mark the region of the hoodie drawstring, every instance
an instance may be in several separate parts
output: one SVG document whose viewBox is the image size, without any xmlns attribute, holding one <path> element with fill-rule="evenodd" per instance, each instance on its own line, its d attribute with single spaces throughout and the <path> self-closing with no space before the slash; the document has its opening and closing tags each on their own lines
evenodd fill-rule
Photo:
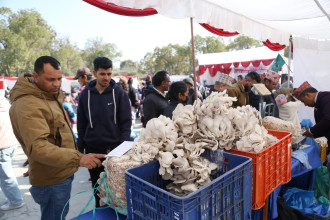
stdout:
<svg viewBox="0 0 330 220">
<path fill-rule="evenodd" d="M 90 103 L 90 91 L 88 88 L 88 109 L 89 117 L 91 128 L 93 128 L 92 119 L 91 118 Z"/>
<path fill-rule="evenodd" d="M 114 108 L 114 122 L 116 126 L 116 103 L 114 89 L 113 87 L 113 94 Z"/>
<path fill-rule="evenodd" d="M 89 117 L 91 128 L 93 128 L 92 120 L 91 117 L 90 102 L 90 90 L 88 90 L 88 111 Z M 113 94 L 114 110 L 114 121 L 115 125 L 117 124 L 116 117 L 116 102 L 114 90 L 113 88 Z"/>
</svg>

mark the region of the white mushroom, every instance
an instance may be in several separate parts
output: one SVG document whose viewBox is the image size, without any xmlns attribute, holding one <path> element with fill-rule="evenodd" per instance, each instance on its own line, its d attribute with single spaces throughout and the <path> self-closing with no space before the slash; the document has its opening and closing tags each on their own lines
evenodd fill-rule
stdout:
<svg viewBox="0 0 330 220">
<path fill-rule="evenodd" d="M 195 191 L 198 189 L 194 183 L 189 183 L 191 184 L 182 185 L 181 189 L 184 191 L 194 192 Z"/>
</svg>

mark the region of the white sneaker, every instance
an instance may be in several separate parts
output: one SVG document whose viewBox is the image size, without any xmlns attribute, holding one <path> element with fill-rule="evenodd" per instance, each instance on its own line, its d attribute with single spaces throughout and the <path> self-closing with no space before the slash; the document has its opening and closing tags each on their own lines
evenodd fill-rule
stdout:
<svg viewBox="0 0 330 220">
<path fill-rule="evenodd" d="M 11 206 L 7 203 L 7 204 L 2 205 L 0 208 L 1 210 L 6 211 L 20 208 L 25 205 L 24 204 L 24 203 L 19 204 L 21 205 Z"/>
<path fill-rule="evenodd" d="M 6 197 L 4 201 L 3 199 L 3 202 L 0 204 L 4 204 L 8 203 L 8 199 Z"/>
</svg>

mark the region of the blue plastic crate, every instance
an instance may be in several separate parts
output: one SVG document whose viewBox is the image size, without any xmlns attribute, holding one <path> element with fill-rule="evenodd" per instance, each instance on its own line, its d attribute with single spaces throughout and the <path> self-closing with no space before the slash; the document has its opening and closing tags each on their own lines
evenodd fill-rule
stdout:
<svg viewBox="0 0 330 220">
<path fill-rule="evenodd" d="M 232 154 L 224 152 L 225 161 L 222 169 L 217 170 L 217 177 L 212 182 L 192 193 L 184 197 L 180 197 L 166 191 L 166 185 L 171 182 L 163 180 L 159 174 L 159 162 L 155 161 L 138 167 L 127 170 L 125 174 L 127 206 L 129 219 L 170 219 L 168 220 L 177 219 L 197 220 L 204 219 L 241 220 L 247 220 L 251 219 L 252 198 L 252 159 L 247 157 Z M 212 151 L 207 151 L 204 155 L 207 159 L 211 160 Z"/>
</svg>

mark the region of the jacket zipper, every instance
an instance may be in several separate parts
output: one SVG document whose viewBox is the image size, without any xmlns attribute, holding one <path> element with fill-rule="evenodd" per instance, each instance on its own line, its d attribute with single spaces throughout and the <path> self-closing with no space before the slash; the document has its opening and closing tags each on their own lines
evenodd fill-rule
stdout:
<svg viewBox="0 0 330 220">
<path fill-rule="evenodd" d="M 57 127 L 56 134 L 55 136 L 54 134 L 55 145 L 59 146 L 60 148 L 61 146 L 61 138 L 60 134 L 59 127 Z M 59 141 L 58 145 L 57 143 L 57 138 Z"/>
</svg>

